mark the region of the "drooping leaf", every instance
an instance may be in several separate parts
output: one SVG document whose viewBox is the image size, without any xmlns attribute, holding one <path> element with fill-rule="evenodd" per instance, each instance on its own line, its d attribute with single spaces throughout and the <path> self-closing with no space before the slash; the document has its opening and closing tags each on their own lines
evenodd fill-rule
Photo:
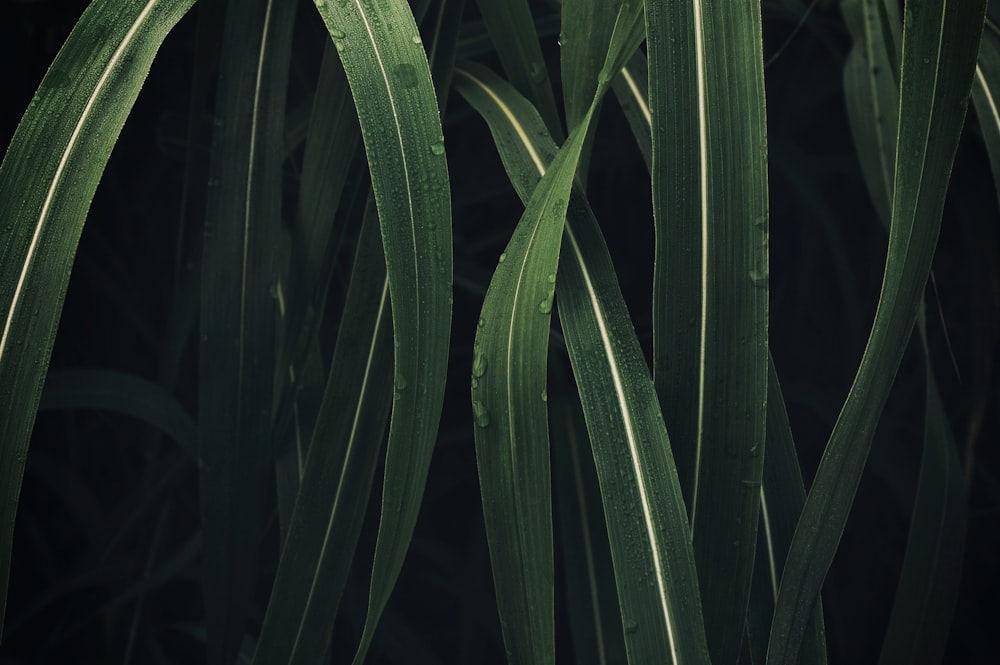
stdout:
<svg viewBox="0 0 1000 665">
<path fill-rule="evenodd" d="M 878 307 L 869 341 L 853 384 L 828 443 L 793 538 L 781 584 L 768 650 L 768 663 L 796 663 L 806 624 L 838 545 L 864 468 L 873 434 L 916 319 L 938 235 L 946 190 L 973 80 L 986 3 L 982 1 L 935 0 L 918 4 L 909 2 L 905 8 L 896 163 L 888 253 Z"/>
<path fill-rule="evenodd" d="M 734 663 L 739 654 L 754 558 L 765 431 L 767 371 L 768 191 L 760 3 L 746 1 L 723 3 L 665 3 L 646 0 L 650 106 L 652 113 L 652 186 L 656 234 L 653 305 L 654 377 L 687 500 L 698 570 L 712 571 L 700 577 L 705 622 L 713 661 Z"/>
<path fill-rule="evenodd" d="M 605 503 L 620 600 L 625 613 L 626 644 L 633 662 L 657 662 L 677 656 L 688 662 L 702 662 L 706 656 L 693 563 L 676 474 L 669 459 L 669 448 L 649 376 L 630 325 L 613 278 L 613 270 L 589 208 L 573 197 L 566 232 L 573 250 L 562 267 L 571 284 L 559 287 L 561 320 L 572 353 L 577 348 L 574 365 L 583 396 Z M 529 103 L 487 72 L 470 66 L 455 83 L 488 121 L 509 175 L 522 197 L 527 198 L 555 148 Z M 622 58 L 610 58 L 600 79 L 605 86 L 622 64 Z M 566 298 L 578 292 L 587 304 L 570 304 L 568 319 Z M 594 340 L 604 340 L 600 349 L 593 349 Z M 621 473 L 622 468 L 635 469 L 635 475 Z M 499 588 L 504 579 L 495 572 Z M 634 520 L 621 520 L 624 515 L 634 516 Z M 576 343 L 570 345 L 570 329 Z M 484 499 L 491 497 L 484 486 Z"/>
<path fill-rule="evenodd" d="M 185 409 L 165 389 L 138 376 L 110 370 L 74 369 L 51 371 L 46 379 L 38 411 L 83 408 L 109 410 L 136 418 L 158 429 L 172 438 L 192 458 L 197 454 L 197 425 Z"/>
<path fill-rule="evenodd" d="M 0 307 L 0 485 L 4 489 L 0 514 L 0 624 L 2 628 L 8 584 L 14 521 L 28 445 L 76 249 L 89 206 L 110 154 L 162 41 L 193 4 L 190 0 L 97 0 L 88 7 L 53 62 L 15 133 L 0 167 Z"/>
<path fill-rule="evenodd" d="M 332 2 L 317 0 L 317 7 L 336 46 L 348 78 L 361 125 L 382 232 L 391 301 L 395 355 L 395 389 L 386 458 L 381 520 L 376 548 L 366 625 L 355 661 L 363 661 L 376 626 L 402 566 L 417 517 L 441 413 L 448 358 L 452 299 L 452 247 L 449 185 L 440 118 L 425 52 L 410 8 L 401 0 Z"/>
</svg>

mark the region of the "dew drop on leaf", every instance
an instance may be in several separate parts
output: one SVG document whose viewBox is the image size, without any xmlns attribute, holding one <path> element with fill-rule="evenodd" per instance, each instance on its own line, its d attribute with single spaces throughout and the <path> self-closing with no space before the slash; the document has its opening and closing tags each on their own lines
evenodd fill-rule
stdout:
<svg viewBox="0 0 1000 665">
<path fill-rule="evenodd" d="M 752 269 L 749 274 L 751 282 L 755 287 L 762 288 L 766 287 L 768 283 L 768 275 L 766 270 L 756 269 Z"/>
<path fill-rule="evenodd" d="M 500 254 L 498 261 L 499 263 L 503 263 L 506 259 L 506 252 L 504 252 Z"/>
<path fill-rule="evenodd" d="M 431 144 L 430 147 L 432 154 L 439 156 L 443 155 L 445 152 L 445 147 L 443 142 L 439 141 Z"/>
<path fill-rule="evenodd" d="M 475 348 L 472 367 L 472 375 L 475 377 L 480 378 L 485 375 L 488 368 L 488 361 L 485 355 L 477 348 Z"/>
<path fill-rule="evenodd" d="M 343 39 L 347 36 L 342 30 L 335 28 L 330 29 L 330 34 L 333 39 Z"/>
<path fill-rule="evenodd" d="M 539 312 L 546 315 L 551 313 L 552 309 L 553 299 L 550 294 L 548 297 L 539 302 L 538 308 Z"/>
<path fill-rule="evenodd" d="M 419 34 L 415 34 L 412 38 L 411 40 L 413 44 L 418 45 L 422 43 L 422 42 L 421 38 Z"/>
<path fill-rule="evenodd" d="M 481 401 L 475 400 L 473 403 L 473 414 L 476 425 L 483 428 L 488 427 L 490 423 L 490 416 L 487 408 Z"/>
</svg>

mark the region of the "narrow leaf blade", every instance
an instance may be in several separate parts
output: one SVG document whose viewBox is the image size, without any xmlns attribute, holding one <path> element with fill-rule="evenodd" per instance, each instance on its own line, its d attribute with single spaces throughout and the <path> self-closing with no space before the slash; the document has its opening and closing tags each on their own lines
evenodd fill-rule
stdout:
<svg viewBox="0 0 1000 665">
<path fill-rule="evenodd" d="M 960 136 L 973 79 L 986 3 L 979 0 L 964 2 L 938 0 L 905 6 L 899 126 L 888 254 L 880 299 L 870 337 L 859 369 L 826 448 L 792 542 L 779 594 L 768 650 L 768 663 L 796 663 L 806 624 L 840 540 L 868 454 L 873 434 L 916 319 L 939 231 L 948 179 Z"/>
<path fill-rule="evenodd" d="M 9 577 L 14 521 L 30 436 L 76 249 L 89 206 L 112 149 L 162 41 L 193 4 L 193 0 L 97 0 L 88 7 L 54 61 L 16 131 L 0 168 L 0 217 L 6 227 L 0 237 L 0 411 L 0 486 L 4 487 L 0 515 L 0 623 L 2 627 Z"/>
<path fill-rule="evenodd" d="M 389 283 L 395 350 L 395 390 L 387 448 L 381 519 L 373 567 L 368 616 L 355 662 L 363 661 L 376 626 L 402 566 L 417 517 L 441 414 L 448 361 L 452 294 L 452 249 L 450 193 L 441 123 L 427 58 L 412 13 L 403 0 L 330 2 L 318 0 L 316 4 L 341 57 L 358 112 L 379 214 Z"/>
</svg>

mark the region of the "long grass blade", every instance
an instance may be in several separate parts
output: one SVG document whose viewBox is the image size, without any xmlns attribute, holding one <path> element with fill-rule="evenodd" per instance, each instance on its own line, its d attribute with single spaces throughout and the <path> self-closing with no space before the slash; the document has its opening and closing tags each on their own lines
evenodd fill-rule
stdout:
<svg viewBox="0 0 1000 665">
<path fill-rule="evenodd" d="M 609 72 L 616 71 L 638 45 L 634 37 L 640 14 L 634 11 L 619 14 L 597 93 L 585 119 L 571 135 L 550 165 L 534 164 L 542 177 L 495 272 L 482 309 L 472 368 L 473 411 L 476 423 L 476 446 L 487 533 L 505 642 L 511 663 L 551 663 L 554 659 L 553 560 L 547 412 L 545 401 L 548 338 L 563 227 L 568 201 L 591 116 L 611 77 Z"/>
<path fill-rule="evenodd" d="M 806 497 L 803 481 L 782 392 L 773 362 L 769 357 L 766 454 L 764 460 L 763 482 L 760 488 L 761 500 L 758 546 L 747 621 L 749 648 L 755 663 L 764 663 L 766 656 L 767 644 L 781 577 L 789 547 Z M 828 661 L 827 657 L 822 602 L 818 600 L 809 624 L 799 660 L 799 665 L 825 665 Z"/>
<path fill-rule="evenodd" d="M 0 167 L 0 308 L 0 487 L 4 487 L 0 512 L 0 624 L 2 628 L 9 577 L 14 521 L 28 445 L 75 252 L 89 206 L 110 154 L 162 41 L 193 4 L 191 0 L 97 0 L 88 7 L 55 59 L 17 129 Z"/>
<path fill-rule="evenodd" d="M 271 451 L 275 324 L 279 312 L 277 247 L 281 236 L 281 160 L 274 157 L 283 154 L 284 107 L 295 8 L 287 3 L 264 0 L 229 7 L 223 41 L 216 112 L 226 123 L 215 127 L 202 259 L 201 338 L 199 352 L 200 496 L 204 541 L 204 585 L 208 662 L 222 664 L 235 662 L 246 630 L 245 618 L 253 588 L 260 535 L 263 530 L 265 482 Z"/>
<path fill-rule="evenodd" d="M 700 577 L 706 629 L 714 662 L 734 662 L 739 654 L 754 558 L 765 431 L 767 369 L 768 193 L 760 3 L 746 1 L 672 3 L 646 2 L 653 147 L 652 183 L 656 236 L 653 306 L 654 377 L 685 490 L 698 569 L 712 572 Z"/>
<path fill-rule="evenodd" d="M 971 90 L 985 13 L 985 1 L 938 0 L 918 4 L 909 2 L 905 8 L 897 147 L 889 246 L 879 304 L 869 341 L 852 387 L 828 443 L 794 535 L 782 580 L 768 650 L 768 663 L 795 663 L 809 616 L 838 545 L 865 464 L 874 431 L 917 316 L 938 235 L 947 185 Z"/>
<path fill-rule="evenodd" d="M 620 600 L 625 616 L 626 643 L 632 662 L 658 662 L 680 658 L 682 662 L 701 662 L 707 658 L 693 562 L 676 473 L 669 459 L 669 447 L 646 367 L 630 324 L 617 289 L 606 293 L 614 282 L 609 259 L 592 217 L 583 202 L 571 202 L 566 234 L 573 251 L 563 263 L 564 274 L 570 275 L 570 286 L 559 286 L 561 319 L 569 342 L 571 329 L 575 334 L 571 350 L 593 345 L 595 339 L 604 341 L 600 352 L 581 352 L 573 361 L 579 378 L 582 365 L 597 364 L 587 379 L 602 378 L 602 382 L 578 380 L 579 385 L 594 388 L 582 397 L 594 445 L 611 539 Z M 509 175 L 523 198 L 527 199 L 555 149 L 530 104 L 486 71 L 470 67 L 455 81 L 461 91 L 488 120 Z M 567 299 L 578 292 L 586 302 L 568 305 L 578 315 L 567 318 Z M 622 515 L 634 515 L 636 520 L 621 520 Z M 635 470 L 635 475 L 621 473 L 626 468 Z M 611 79 L 606 68 L 604 82 Z M 491 496 L 484 487 L 484 500 Z M 499 587 L 502 578 L 495 572 Z"/>
<path fill-rule="evenodd" d="M 356 0 L 336 3 L 318 0 L 316 5 L 340 54 L 352 91 L 364 139 L 381 226 L 389 283 L 395 350 L 394 395 L 385 470 L 381 520 L 375 555 L 367 620 L 355 661 L 362 662 L 403 562 L 416 521 L 441 413 L 448 358 L 452 295 L 452 247 L 449 185 L 441 125 L 429 68 L 422 42 L 409 7 L 400 0 L 373 3 Z"/>
<path fill-rule="evenodd" d="M 925 394 L 925 438 L 913 515 L 897 591 L 879 658 L 880 665 L 911 663 L 941 663 L 943 659 L 959 589 L 968 516 L 966 488 L 957 448 L 937 385 L 929 355 L 922 311 L 918 324 L 925 352 L 926 387 Z"/>
<path fill-rule="evenodd" d="M 927 374 L 924 445 L 917 496 L 904 564 L 880 657 L 882 663 L 941 662 L 959 583 L 966 517 L 964 483 L 954 443 L 932 371 L 922 314 L 919 324 Z M 850 119 L 869 191 L 884 224 L 889 225 L 899 100 L 899 40 L 894 38 L 902 23 L 896 3 L 866 0 L 845 4 L 843 9 L 856 43 L 845 69 L 845 88 L 848 94 Z M 988 49 L 988 37 L 984 35 L 979 58 Z M 980 79 L 981 68 L 977 65 L 976 82 Z"/>
<path fill-rule="evenodd" d="M 363 226 L 342 320 L 351 324 L 341 326 L 317 422 L 304 465 L 304 473 L 254 657 L 254 663 L 318 663 L 323 656 L 355 550 L 378 461 L 392 397 L 391 317 L 384 261 L 376 211 L 372 204 Z"/>
</svg>

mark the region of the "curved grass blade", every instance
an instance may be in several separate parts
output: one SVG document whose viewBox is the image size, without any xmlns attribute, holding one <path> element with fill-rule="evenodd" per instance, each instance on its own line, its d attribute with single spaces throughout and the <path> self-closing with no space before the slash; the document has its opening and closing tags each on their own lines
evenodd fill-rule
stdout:
<svg viewBox="0 0 1000 665">
<path fill-rule="evenodd" d="M 1000 27 L 987 19 L 983 34 L 972 92 L 972 98 L 983 136 L 993 175 L 995 187 L 1000 197 Z"/>
<path fill-rule="evenodd" d="M 621 12 L 618 19 L 600 86 L 584 122 L 572 133 L 547 170 L 539 161 L 537 173 L 547 172 L 535 190 L 492 279 L 483 306 L 475 344 L 472 372 L 473 411 L 476 424 L 476 447 L 486 526 L 508 660 L 519 663 L 550 663 L 554 661 L 553 562 L 547 412 L 545 401 L 548 337 L 561 241 L 569 194 L 573 183 L 591 116 L 611 77 L 605 74 L 617 65 L 630 45 L 639 14 Z"/>
<path fill-rule="evenodd" d="M 906 6 L 903 43 L 899 125 L 891 227 L 883 285 L 871 335 L 854 382 L 826 448 L 792 542 L 779 593 L 768 651 L 768 663 L 795 663 L 807 621 L 840 540 L 867 456 L 875 428 L 914 324 L 936 244 L 948 180 L 965 115 L 984 20 L 985 1 L 937 0 Z"/>
<path fill-rule="evenodd" d="M 226 123 L 215 127 L 202 256 L 201 334 L 199 351 L 200 499 L 204 539 L 204 588 L 208 662 L 222 665 L 235 662 L 246 630 L 245 619 L 254 584 L 260 536 L 263 530 L 266 477 L 272 452 L 272 410 L 275 357 L 275 324 L 279 314 L 277 249 L 281 235 L 281 160 L 274 156 L 283 154 L 284 109 L 295 4 L 260 0 L 229 7 L 223 41 L 216 112 Z"/>
<path fill-rule="evenodd" d="M 764 663 L 766 655 L 767 643 L 781 576 L 785 564 L 789 546 L 806 497 L 804 486 L 783 396 L 772 359 L 769 354 L 768 378 L 766 454 L 761 489 L 760 525 L 758 532 L 758 546 L 747 621 L 749 645 L 755 663 Z M 823 617 L 822 602 L 817 600 L 799 659 L 799 665 L 824 665 L 828 662 Z"/>
<path fill-rule="evenodd" d="M 138 376 L 110 370 L 76 369 L 51 371 L 46 379 L 38 411 L 83 408 L 108 410 L 133 417 L 157 428 L 169 436 L 192 458 L 197 454 L 197 425 L 188 413 L 166 389 Z"/>
<path fill-rule="evenodd" d="M 707 658 L 694 569 L 682 501 L 655 395 L 636 339 L 630 323 L 617 289 L 606 294 L 613 281 L 613 269 L 595 223 L 585 205 L 574 198 L 566 228 L 572 251 L 563 265 L 564 275 L 570 274 L 571 287 L 559 286 L 561 319 L 569 344 L 571 331 L 575 332 L 571 353 L 597 339 L 603 340 L 602 350 L 578 354 L 573 363 L 580 377 L 579 362 L 596 364 L 598 370 L 586 381 L 577 381 L 581 388 L 596 387 L 583 397 L 593 437 L 596 430 L 601 443 L 593 442 L 616 563 L 620 600 L 625 616 L 626 642 L 632 662 L 662 662 L 679 656 L 682 662 L 704 662 Z M 555 148 L 530 104 L 486 71 L 469 66 L 455 81 L 460 91 L 487 119 L 510 177 L 523 198 L 527 198 Z M 567 317 L 565 299 L 581 293 L 586 305 L 569 305 L 576 316 Z M 635 476 L 622 473 L 622 469 L 635 469 Z M 617 517 L 635 515 L 634 523 Z M 491 498 L 484 486 L 484 500 Z M 495 573 L 499 587 L 503 578 Z M 663 519 L 672 512 L 675 519 Z M 597 277 L 589 278 L 591 269 Z"/>
<path fill-rule="evenodd" d="M 968 514 L 965 481 L 956 446 L 938 389 L 929 355 L 922 311 L 918 324 L 925 352 L 926 389 L 925 438 L 913 515 L 897 591 L 879 659 L 881 665 L 912 663 L 941 663 L 943 659 L 959 589 Z"/>
<path fill-rule="evenodd" d="M 699 577 L 711 656 L 718 663 L 735 662 L 739 656 L 753 565 L 758 517 L 760 484 L 765 433 L 767 367 L 768 193 L 760 3 L 750 1 L 670 3 L 646 1 L 650 93 L 653 127 L 652 189 L 656 235 L 653 305 L 654 377 L 685 490 L 698 569 L 712 572 Z"/>
<path fill-rule="evenodd" d="M 527 0 L 476 0 L 505 72 L 515 88 L 536 105 L 540 112 L 550 133 L 559 140 L 564 136 L 551 83 L 531 12 Z"/>
<path fill-rule="evenodd" d="M 555 658 L 554 627 L 552 528 L 546 388 L 548 338 L 558 260 L 567 205 L 586 130 L 572 132 L 536 189 L 494 273 L 482 310 L 472 366 L 472 404 L 476 427 L 476 448 L 485 520 L 504 638 L 510 663 L 553 663 Z"/>
<path fill-rule="evenodd" d="M 254 658 L 254 663 L 318 663 L 325 652 L 344 585 L 354 554 L 378 461 L 392 397 L 392 354 L 388 286 L 376 212 L 371 204 L 362 230 L 338 339 L 315 429 L 304 465 L 304 471 Z"/>
<path fill-rule="evenodd" d="M 373 568 L 368 617 L 355 662 L 363 661 L 376 626 L 396 580 L 412 536 L 440 418 L 447 369 L 452 301 L 452 247 L 449 185 L 441 125 L 428 64 L 414 20 L 406 3 L 400 0 L 331 2 L 318 0 L 316 4 L 344 64 L 360 120 L 380 219 L 389 284 L 395 349 L 395 386 L 387 454 L 381 518 Z"/>
<path fill-rule="evenodd" d="M 18 127 L 0 167 L 0 216 L 5 230 L 0 236 L 0 487 L 4 487 L 0 512 L 0 624 L 2 628 L 8 586 L 14 519 L 30 437 L 75 252 L 89 206 L 112 149 L 163 39 L 193 4 L 193 0 L 95 0 L 84 13 L 54 61 Z"/>
</svg>

